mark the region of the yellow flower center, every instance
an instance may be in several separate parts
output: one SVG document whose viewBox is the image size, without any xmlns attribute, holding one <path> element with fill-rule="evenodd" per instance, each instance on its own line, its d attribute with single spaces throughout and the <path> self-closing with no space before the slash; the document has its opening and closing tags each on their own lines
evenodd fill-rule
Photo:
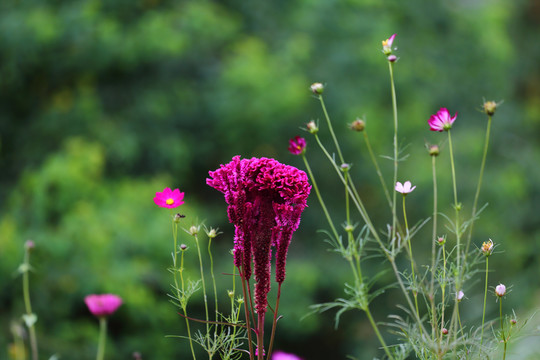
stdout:
<svg viewBox="0 0 540 360">
<path fill-rule="evenodd" d="M 384 47 L 388 46 L 388 38 L 387 40 L 383 40 L 382 42 L 382 46 Z"/>
<path fill-rule="evenodd" d="M 168 205 L 170 205 L 174 204 L 174 199 L 170 198 L 169 197 L 166 201 L 167 206 Z"/>
</svg>

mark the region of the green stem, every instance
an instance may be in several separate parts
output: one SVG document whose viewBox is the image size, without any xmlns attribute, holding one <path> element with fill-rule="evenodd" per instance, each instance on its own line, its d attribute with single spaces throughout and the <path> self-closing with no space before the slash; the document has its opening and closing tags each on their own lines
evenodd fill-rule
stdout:
<svg viewBox="0 0 540 360">
<path fill-rule="evenodd" d="M 392 208 L 392 201 L 385 181 L 373 151 L 368 138 L 367 129 L 363 129 L 365 130 L 363 132 L 365 141 L 371 160 L 375 166 L 378 177 L 381 184 L 382 185 L 385 196 L 389 204 L 390 208 Z"/>
<path fill-rule="evenodd" d="M 99 320 L 100 327 L 100 331 L 98 345 L 96 360 L 103 360 L 104 358 L 106 341 L 107 329 L 107 318 L 105 317 L 100 317 Z"/>
<path fill-rule="evenodd" d="M 500 314 L 501 332 L 502 340 L 504 344 L 503 360 L 505 360 L 507 347 L 507 340 L 504 333 L 504 324 L 502 312 L 502 297 L 499 298 L 500 306 Z"/>
<path fill-rule="evenodd" d="M 204 275 L 202 257 L 201 252 L 198 240 L 198 235 L 194 233 L 193 237 L 194 236 L 197 248 L 200 268 L 201 278 L 203 293 L 205 307 L 206 331 L 207 337 L 208 349 L 210 349 L 209 324 L 209 320 L 210 322 L 209 316 L 207 296 L 205 283 L 205 279 Z M 212 354 L 208 354 L 210 355 L 210 359 L 212 358 Z"/>
<path fill-rule="evenodd" d="M 483 343 L 483 337 L 485 320 L 486 306 L 487 295 L 488 285 L 488 275 L 489 261 L 489 257 L 486 257 L 486 266 L 485 285 L 484 299 L 483 306 L 482 324 L 481 331 L 481 346 Z"/>
<path fill-rule="evenodd" d="M 486 131 L 483 154 L 480 171 L 479 175 L 478 182 L 473 204 L 471 221 L 469 226 L 469 230 L 466 247 L 465 256 L 467 256 L 472 236 L 474 223 L 476 218 L 476 214 L 479 196 L 482 184 L 483 177 L 484 171 L 487 155 L 489 145 L 491 124 L 492 122 L 492 117 L 488 115 L 488 123 Z"/>
<path fill-rule="evenodd" d="M 332 127 L 331 121 L 325 106 L 322 95 L 318 95 L 325 117 L 327 121 L 328 127 L 337 150 L 339 158 L 342 164 L 344 163 L 344 159 L 338 142 Z"/>
<path fill-rule="evenodd" d="M 397 180 L 398 170 L 398 158 L 399 154 L 398 143 L 398 123 L 397 104 L 395 86 L 394 82 L 393 67 L 393 63 L 388 61 L 389 67 L 390 81 L 391 85 L 392 103 L 393 112 L 394 132 L 393 143 L 394 159 L 394 164 L 393 183 L 391 184 L 396 184 Z M 397 214 L 396 213 L 396 192 L 393 192 L 392 205 L 392 239 L 394 239 L 396 235 Z"/>
<path fill-rule="evenodd" d="M 416 280 L 414 266 L 414 260 L 412 251 L 412 247 L 409 234 L 409 230 L 406 212 L 406 208 L 405 204 L 406 194 L 403 194 L 403 212 L 405 227 L 406 235 L 406 239 L 408 246 L 411 266 L 412 282 L 412 288 L 415 304 L 416 313 L 418 318 L 420 318 L 417 296 L 418 297 Z M 420 333 L 422 333 L 422 327 L 420 327 Z"/>
<path fill-rule="evenodd" d="M 380 332 L 376 323 L 373 318 L 369 309 L 370 308 L 365 308 L 367 309 L 364 309 L 372 327 L 374 330 L 379 341 L 383 347 L 384 350 L 389 359 L 394 359 L 394 358 L 388 347 L 385 342 Z"/>
<path fill-rule="evenodd" d="M 439 343 L 439 349 L 441 344 L 443 335 L 442 331 L 444 327 L 445 319 L 445 300 L 446 278 L 446 256 L 445 247 L 443 244 L 442 248 L 443 258 L 443 277 L 441 285 L 442 298 L 441 299 L 441 323 Z"/>
<path fill-rule="evenodd" d="M 29 334 L 31 351 L 33 360 L 38 360 L 38 351 L 37 338 L 35 330 L 34 321 L 36 320 L 29 320 L 36 316 L 32 311 L 30 296 L 29 275 L 30 267 L 30 263 L 29 259 L 30 255 L 30 249 L 26 248 L 25 250 L 23 266 L 23 275 L 22 273 L 23 281 L 23 298 L 25 306 L 26 314 L 27 318 L 30 319 L 25 323 L 29 329 Z"/>
<path fill-rule="evenodd" d="M 437 219 L 438 206 L 437 202 L 438 198 L 437 187 L 436 160 L 436 156 L 432 156 L 432 166 L 433 188 L 433 220 L 432 243 L 431 275 L 430 295 L 432 322 L 432 336 L 437 336 L 437 318 L 435 302 L 435 293 L 434 288 L 435 284 L 435 277 L 436 255 Z"/>
<path fill-rule="evenodd" d="M 218 322 L 218 302 L 217 291 L 216 282 L 214 274 L 214 269 L 213 258 L 211 250 L 211 247 L 212 237 L 209 237 L 208 248 L 209 257 L 210 261 L 210 269 L 213 286 L 214 295 L 215 301 L 215 321 Z M 216 339 L 217 335 L 217 325 L 215 328 L 214 336 Z"/>
<path fill-rule="evenodd" d="M 277 327 L 278 313 L 279 305 L 281 293 L 281 287 L 282 283 L 279 283 L 278 286 L 276 302 L 273 319 L 271 334 L 269 346 L 267 356 L 267 360 L 271 359 L 271 357 L 273 346 L 276 328 Z"/>
<path fill-rule="evenodd" d="M 239 272 L 241 280 L 244 299 L 244 304 L 246 323 L 247 332 L 248 340 L 248 346 L 249 350 L 250 360 L 254 360 L 254 354 L 252 346 L 252 338 L 250 320 L 250 314 L 249 297 L 248 292 L 246 288 L 246 278 L 245 280 L 244 275 L 240 269 L 239 268 Z"/>
</svg>

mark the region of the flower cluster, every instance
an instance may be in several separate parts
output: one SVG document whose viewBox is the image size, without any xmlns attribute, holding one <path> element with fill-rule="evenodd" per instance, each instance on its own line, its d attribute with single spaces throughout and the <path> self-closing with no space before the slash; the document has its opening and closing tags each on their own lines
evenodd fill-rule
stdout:
<svg viewBox="0 0 540 360">
<path fill-rule="evenodd" d="M 276 281 L 281 284 L 285 278 L 285 267 L 287 251 L 294 231 L 298 228 L 301 214 L 305 207 L 311 188 L 306 174 L 302 171 L 269 158 L 260 158 L 242 159 L 236 155 L 231 162 L 214 171 L 209 172 L 208 185 L 224 193 L 228 208 L 229 221 L 235 225 L 234 264 L 239 268 L 244 279 L 251 278 L 251 262 L 256 281 L 255 290 L 255 300 L 257 313 L 266 313 L 267 295 L 270 289 L 271 263 L 271 246 L 276 248 Z"/>
</svg>

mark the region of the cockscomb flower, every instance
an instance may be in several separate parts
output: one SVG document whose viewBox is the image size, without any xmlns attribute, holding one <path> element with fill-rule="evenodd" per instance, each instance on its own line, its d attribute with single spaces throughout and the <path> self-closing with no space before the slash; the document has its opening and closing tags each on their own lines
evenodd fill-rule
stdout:
<svg viewBox="0 0 540 360">
<path fill-rule="evenodd" d="M 505 295 L 506 293 L 506 286 L 502 284 L 500 284 L 496 286 L 495 290 L 495 294 L 499 297 L 501 297 Z"/>
<path fill-rule="evenodd" d="M 406 181 L 403 185 L 401 182 L 396 182 L 395 189 L 398 192 L 402 193 L 403 195 L 407 195 L 407 194 L 412 192 L 416 187 L 417 186 L 412 186 L 411 188 L 411 183 L 410 181 Z"/>
<path fill-rule="evenodd" d="M 185 203 L 183 200 L 185 194 L 178 189 L 172 190 L 167 187 L 161 192 L 156 192 L 156 196 L 154 197 L 154 201 L 158 206 L 166 208 L 175 208 Z"/>
<path fill-rule="evenodd" d="M 229 221 L 235 226 L 234 255 L 234 265 L 239 268 L 244 279 L 250 279 L 252 262 L 256 281 L 255 288 L 255 306 L 258 313 L 266 313 L 267 295 L 270 289 L 271 265 L 271 247 L 275 247 L 276 255 L 276 281 L 280 284 L 284 281 L 286 257 L 293 232 L 298 228 L 301 214 L 305 207 L 311 189 L 306 173 L 294 167 L 282 164 L 273 159 L 261 158 L 242 159 L 236 155 L 231 162 L 214 171 L 209 172 L 208 185 L 224 193 L 228 208 Z"/>
<path fill-rule="evenodd" d="M 295 136 L 294 138 L 289 140 L 289 145 L 288 150 L 294 155 L 300 155 L 305 151 L 306 145 L 306 140 L 303 138 L 299 136 Z"/>
<path fill-rule="evenodd" d="M 111 294 L 107 294 L 97 295 L 92 294 L 85 297 L 85 302 L 89 309 L 92 314 L 97 317 L 105 317 L 110 315 L 114 313 L 122 304 L 122 300 L 119 296 Z"/>
<path fill-rule="evenodd" d="M 493 251 L 494 247 L 494 244 L 492 240 L 490 238 L 489 241 L 483 243 L 481 249 L 482 253 L 487 257 L 491 255 Z"/>
<path fill-rule="evenodd" d="M 457 111 L 453 117 L 452 117 L 449 112 L 446 108 L 440 108 L 440 110 L 429 118 L 428 122 L 431 131 L 436 131 L 441 132 L 450 130 L 453 124 L 457 117 Z"/>
<path fill-rule="evenodd" d="M 291 353 L 287 353 L 282 351 L 277 351 L 272 354 L 272 360 L 302 360 L 302 358 L 301 358 L 296 355 Z"/>
<path fill-rule="evenodd" d="M 382 41 L 383 50 L 382 50 L 383 52 L 386 56 L 391 55 L 393 49 L 392 48 L 393 43 L 394 39 L 396 36 L 396 34 L 394 34 L 387 39 Z"/>
</svg>

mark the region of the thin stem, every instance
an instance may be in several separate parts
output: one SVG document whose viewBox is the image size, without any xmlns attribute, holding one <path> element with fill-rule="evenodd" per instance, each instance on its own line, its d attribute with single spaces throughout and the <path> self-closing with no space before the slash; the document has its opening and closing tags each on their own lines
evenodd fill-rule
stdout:
<svg viewBox="0 0 540 360">
<path fill-rule="evenodd" d="M 368 138 L 367 129 L 364 129 L 363 133 L 365 141 L 371 160 L 375 166 L 378 177 L 381 184 L 387 200 L 391 209 L 392 209 L 392 201 L 385 181 L 373 151 Z"/>
<path fill-rule="evenodd" d="M 414 267 L 414 260 L 412 251 L 412 247 L 409 234 L 409 230 L 406 212 L 406 208 L 405 204 L 406 194 L 403 194 L 403 214 L 405 226 L 406 235 L 406 239 L 408 246 L 411 266 L 412 282 L 412 290 L 414 298 L 417 317 L 420 318 L 417 295 L 417 287 L 415 274 Z M 420 331 L 422 334 L 422 329 L 420 326 Z"/>
<path fill-rule="evenodd" d="M 106 341 L 107 329 L 107 318 L 105 317 L 100 317 L 99 320 L 100 327 L 100 331 L 98 345 L 96 360 L 103 360 L 104 358 Z"/>
<path fill-rule="evenodd" d="M 492 122 L 492 116 L 488 115 L 488 123 L 486 131 L 482 160 L 480 170 L 477 187 L 474 199 L 472 211 L 472 216 L 471 221 L 469 226 L 469 230 L 466 247 L 465 256 L 467 256 L 472 236 L 474 223 L 476 218 L 476 214 L 479 196 L 482 184 L 483 177 L 486 160 L 489 145 L 491 124 Z"/>
<path fill-rule="evenodd" d="M 214 274 L 214 269 L 213 258 L 211 250 L 211 247 L 212 237 L 208 237 L 208 251 L 210 262 L 210 269 L 213 286 L 215 305 L 215 319 L 216 323 L 218 320 L 218 311 L 219 313 L 218 304 L 218 300 L 216 282 Z M 214 339 L 218 338 L 217 337 L 217 332 L 218 330 L 216 325 L 214 333 Z"/>
<path fill-rule="evenodd" d="M 34 325 L 35 319 L 35 314 L 33 314 L 31 305 L 29 279 L 30 263 L 29 259 L 30 255 L 30 250 L 27 246 L 25 250 L 23 266 L 22 265 L 23 272 L 22 276 L 23 280 L 23 299 L 24 301 L 27 319 L 26 324 L 29 329 L 29 334 L 31 351 L 33 360 L 38 360 L 38 351 L 37 338 Z"/>
<path fill-rule="evenodd" d="M 394 162 L 393 183 L 391 184 L 396 184 L 397 180 L 398 170 L 398 157 L 399 153 L 398 146 L 398 123 L 397 104 L 395 86 L 394 82 L 393 67 L 393 62 L 388 61 L 391 87 L 394 129 L 393 145 L 394 157 Z M 393 192 L 392 205 L 392 211 L 393 215 L 392 222 L 392 239 L 394 239 L 396 235 L 396 225 L 397 221 L 396 208 L 396 192 Z"/>
<path fill-rule="evenodd" d="M 439 343 L 439 348 L 441 343 L 443 334 L 443 330 L 445 321 L 445 300 L 446 278 L 446 254 L 445 247 L 443 244 L 442 248 L 443 258 L 443 277 L 441 285 L 442 298 L 441 299 L 441 323 Z"/>
<path fill-rule="evenodd" d="M 273 346 L 278 317 L 278 312 L 280 300 L 281 292 L 281 287 L 282 283 L 279 283 L 278 286 L 277 294 L 276 303 L 274 311 L 274 315 L 273 319 L 271 335 L 270 340 L 267 357 L 267 360 L 271 359 L 271 357 Z"/>
<path fill-rule="evenodd" d="M 486 256 L 486 262 L 485 289 L 484 295 L 483 312 L 482 318 L 481 337 L 481 346 L 483 343 L 483 337 L 485 320 L 486 306 L 487 295 L 488 285 L 488 275 L 489 261 L 489 257 Z"/>
<path fill-rule="evenodd" d="M 208 305 L 204 274 L 203 267 L 202 257 L 200 248 L 198 240 L 198 236 L 199 235 L 195 234 L 193 235 L 195 240 L 198 253 L 199 262 L 200 268 L 201 278 L 205 308 L 205 314 L 207 322 L 206 325 L 206 329 L 208 348 L 210 349 L 209 326 L 209 316 Z M 209 354 L 211 359 L 213 354 Z"/>
<path fill-rule="evenodd" d="M 318 97 L 320 101 L 325 117 L 327 121 L 328 127 L 337 150 L 339 158 L 342 164 L 343 162 L 344 164 L 344 159 L 338 142 L 332 127 L 331 121 L 325 106 L 322 95 L 319 95 Z"/>
<path fill-rule="evenodd" d="M 254 354 L 252 347 L 252 338 L 250 320 L 250 313 L 249 300 L 248 293 L 246 289 L 246 280 L 242 272 L 239 267 L 240 278 L 241 278 L 243 294 L 244 298 L 244 305 L 246 322 L 248 341 L 250 360 L 254 360 L 253 356 Z"/>
<path fill-rule="evenodd" d="M 374 320 L 368 307 L 367 309 L 366 307 L 365 311 L 368 318 L 377 336 L 379 341 L 383 347 L 384 350 L 389 359 L 394 359 L 393 355 L 392 354 L 389 350 L 379 330 L 377 325 Z"/>
<path fill-rule="evenodd" d="M 430 297 L 432 317 L 432 336 L 437 336 L 437 318 L 435 302 L 435 294 L 434 289 L 435 277 L 436 255 L 437 222 L 438 206 L 437 202 L 438 198 L 437 185 L 436 160 L 436 156 L 432 156 L 432 166 L 433 188 L 433 221 L 432 244 L 431 274 Z"/>
<path fill-rule="evenodd" d="M 502 297 L 499 298 L 500 306 L 500 316 L 501 332 L 502 340 L 504 344 L 503 360 L 505 360 L 506 354 L 507 344 L 507 340 L 505 336 L 504 329 L 504 324 L 502 312 Z"/>
<path fill-rule="evenodd" d="M 182 307 L 185 317 L 187 331 L 190 345 L 190 349 L 192 354 L 193 359 L 196 360 L 190 328 L 189 320 L 187 316 L 187 301 L 185 302 L 181 302 Z M 178 286 L 176 278 L 176 272 L 180 273 L 182 296 L 185 296 L 185 285 L 183 276 L 184 264 L 184 251 L 181 251 L 180 269 L 177 270 L 175 265 L 175 280 L 177 290 Z M 175 249 L 176 247 L 176 237 L 175 239 Z M 180 294 L 178 294 L 179 299 L 180 301 Z M 176 258 L 176 253 L 175 256 Z"/>
</svg>

